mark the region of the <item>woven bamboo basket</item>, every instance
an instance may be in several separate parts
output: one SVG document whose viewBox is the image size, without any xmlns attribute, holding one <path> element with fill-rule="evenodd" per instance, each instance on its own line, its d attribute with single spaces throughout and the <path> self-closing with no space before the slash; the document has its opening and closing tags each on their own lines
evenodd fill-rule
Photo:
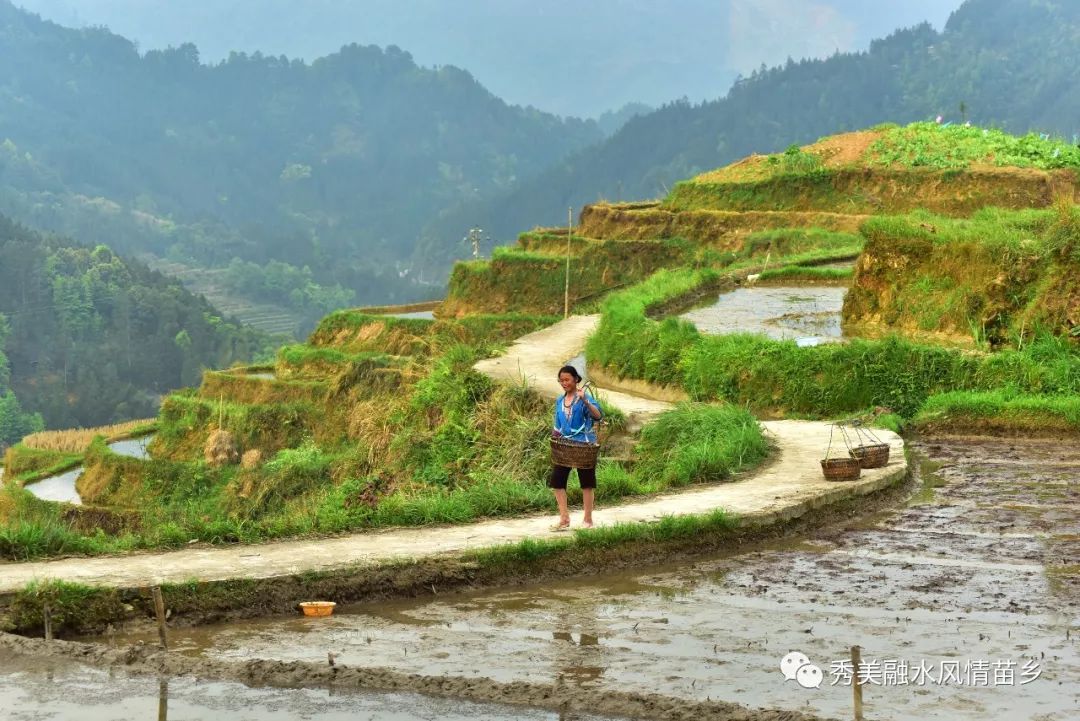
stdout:
<svg viewBox="0 0 1080 721">
<path fill-rule="evenodd" d="M 829 481 L 846 481 L 858 479 L 861 473 L 860 461 L 854 458 L 833 457 L 821 460 L 820 462 L 824 476 Z"/>
<path fill-rule="evenodd" d="M 868 469 L 879 468 L 886 466 L 889 460 L 890 446 L 886 443 L 874 443 L 855 447 L 850 450 L 850 455 L 859 462 L 860 467 Z"/>
<path fill-rule="evenodd" d="M 594 444 L 573 441 L 562 438 L 553 437 L 550 442 L 552 459 L 553 464 L 566 467 L 582 469 L 595 468 L 600 448 L 599 442 Z"/>
</svg>

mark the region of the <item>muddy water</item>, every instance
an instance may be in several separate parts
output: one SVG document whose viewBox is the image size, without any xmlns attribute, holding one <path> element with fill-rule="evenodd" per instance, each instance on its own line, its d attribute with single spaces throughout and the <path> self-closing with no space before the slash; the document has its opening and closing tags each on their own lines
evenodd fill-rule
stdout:
<svg viewBox="0 0 1080 721">
<path fill-rule="evenodd" d="M 128 721 L 132 719 L 186 720 L 217 719 L 224 721 L 291 721 L 295 719 L 317 719 L 321 721 L 401 721 L 436 719 L 467 721 L 480 718 L 501 721 L 556 721 L 558 714 L 541 711 L 428 697 L 416 694 L 358 692 L 334 690 L 251 688 L 235 683 L 208 682 L 191 679 L 157 679 L 98 671 L 75 663 L 54 659 L 37 660 L 0 651 L 0 718 L 24 721 Z"/>
<path fill-rule="evenodd" d="M 720 295 L 715 304 L 691 310 L 679 317 L 692 322 L 702 333 L 721 334 L 741 332 L 764 334 L 774 339 L 795 340 L 801 345 L 815 345 L 839 340 L 842 336 L 840 324 L 843 298 L 847 288 L 840 287 L 742 287 Z"/>
<path fill-rule="evenodd" d="M 331 650 L 342 663 L 429 674 L 447 674 L 571 684 L 591 689 L 649 691 L 692 700 L 721 699 L 751 706 L 805 711 L 826 716 L 851 717 L 852 694 L 843 665 L 853 644 L 860 644 L 869 680 L 863 691 L 868 719 L 1036 719 L 1055 721 L 1080 717 L 1080 507 L 1076 478 L 1080 468 L 1080 453 L 1048 445 L 997 442 L 938 442 L 921 447 L 928 457 L 923 486 L 904 507 L 786 544 L 631 574 L 604 576 L 513 590 L 345 608 L 330 619 L 276 619 L 174 632 L 173 641 L 185 653 L 214 658 L 324 659 Z M 822 686 L 807 690 L 781 673 L 780 660 L 795 650 L 822 669 Z"/>
</svg>

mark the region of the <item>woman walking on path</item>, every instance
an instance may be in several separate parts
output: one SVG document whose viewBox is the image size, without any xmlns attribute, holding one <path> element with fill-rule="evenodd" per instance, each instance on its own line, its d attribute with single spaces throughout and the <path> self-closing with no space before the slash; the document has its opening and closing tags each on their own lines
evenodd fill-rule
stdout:
<svg viewBox="0 0 1080 721">
<path fill-rule="evenodd" d="M 558 371 L 558 380 L 564 392 L 555 402 L 553 436 L 584 443 L 596 443 L 596 435 L 593 429 L 593 420 L 601 420 L 602 414 L 596 399 L 577 386 L 583 379 L 573 366 L 567 364 Z M 570 519 L 567 503 L 566 487 L 571 468 L 555 464 L 547 485 L 553 489 L 558 505 L 559 521 L 551 530 L 562 531 L 569 529 Z M 594 468 L 577 468 L 578 477 L 583 497 L 584 512 L 582 525 L 585 529 L 593 526 L 592 516 L 596 483 L 596 472 Z"/>
</svg>

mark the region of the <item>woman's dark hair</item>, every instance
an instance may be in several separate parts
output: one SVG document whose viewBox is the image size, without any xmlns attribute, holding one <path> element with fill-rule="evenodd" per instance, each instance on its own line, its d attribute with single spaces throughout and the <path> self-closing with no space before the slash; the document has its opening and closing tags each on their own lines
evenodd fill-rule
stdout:
<svg viewBox="0 0 1080 721">
<path fill-rule="evenodd" d="M 574 366 L 570 365 L 566 365 L 559 369 L 557 376 L 561 376 L 561 374 L 566 373 L 570 374 L 575 380 L 575 382 L 581 382 L 582 376 L 578 372 Z"/>
</svg>

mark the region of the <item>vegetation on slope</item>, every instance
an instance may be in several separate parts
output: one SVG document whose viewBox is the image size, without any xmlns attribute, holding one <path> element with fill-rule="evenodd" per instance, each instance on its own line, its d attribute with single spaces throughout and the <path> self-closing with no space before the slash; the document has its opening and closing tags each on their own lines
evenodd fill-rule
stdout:
<svg viewBox="0 0 1080 721">
<path fill-rule="evenodd" d="M 597 333 L 590 339 L 587 351 L 590 359 L 620 376 L 680 387 L 698 401 L 722 400 L 746 407 L 761 415 L 831 418 L 882 406 L 910 419 L 933 394 L 959 390 L 982 391 L 1010 389 L 1016 392 L 1048 396 L 1080 393 L 1080 351 L 1069 339 L 1039 334 L 1020 350 L 1006 350 L 988 355 L 973 354 L 939 346 L 916 343 L 896 337 L 874 340 L 853 339 L 848 343 L 799 348 L 794 341 L 774 341 L 763 336 L 737 335 L 710 336 L 701 333 L 690 323 L 671 317 L 658 322 L 648 317 L 649 310 L 715 281 L 715 271 L 686 269 L 659 272 L 645 282 L 610 296 L 602 305 L 603 316 Z"/>
<path fill-rule="evenodd" d="M 164 402 L 150 461 L 117 456 L 98 440 L 82 457 L 86 470 L 77 485 L 87 507 L 77 511 L 38 501 L 13 482 L 0 495 L 0 556 L 16 559 L 65 553 L 96 553 L 183 545 L 193 539 L 214 543 L 248 542 L 287 536 L 331 533 L 384 526 L 467 522 L 482 518 L 548 510 L 553 502 L 546 483 L 551 406 L 524 385 L 497 385 L 471 366 L 513 338 L 552 322 L 550 318 L 523 316 L 473 316 L 456 321 L 429 321 L 339 312 L 327 317 L 306 345 L 281 350 L 275 380 L 235 371 L 208 374 L 202 390 L 171 395 Z M 702 480 L 722 480 L 759 461 L 767 450 L 759 428 L 745 409 L 687 407 L 676 411 L 652 432 L 640 455 L 641 471 L 602 459 L 599 468 L 601 500 L 655 492 Z M 243 463 L 214 466 L 202 458 L 206 440 L 218 427 L 228 431 Z M 252 383 L 266 383 L 268 397 L 244 396 Z M 605 407 L 605 415 L 617 429 L 622 420 L 615 409 Z M 11 454 L 15 467 L 31 452 L 21 447 Z M 671 440 L 679 441 L 681 452 L 671 453 Z M 683 438 L 685 427 L 693 428 L 692 438 Z"/>
<path fill-rule="evenodd" d="M 956 220 L 923 213 L 902 217 L 881 217 L 868 220 L 862 228 L 868 242 L 844 305 L 845 326 L 862 334 L 900 332 L 909 337 L 933 339 L 979 348 L 1021 347 L 1042 333 L 1080 338 L 1080 210 L 1065 201 L 1052 211 L 1007 212 L 994 209 L 980 211 L 968 219 Z"/>
</svg>

